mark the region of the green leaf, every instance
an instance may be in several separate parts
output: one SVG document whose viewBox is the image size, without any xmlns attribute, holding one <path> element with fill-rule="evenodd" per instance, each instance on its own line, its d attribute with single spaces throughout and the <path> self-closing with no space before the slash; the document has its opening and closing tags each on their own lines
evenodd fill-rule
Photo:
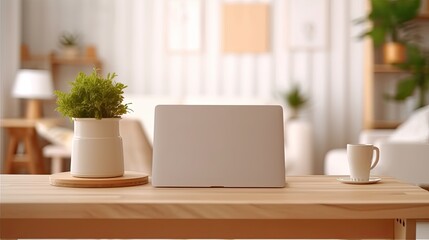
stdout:
<svg viewBox="0 0 429 240">
<path fill-rule="evenodd" d="M 298 85 L 295 85 L 288 91 L 284 93 L 284 99 L 288 106 L 294 109 L 298 109 L 303 107 L 308 101 L 308 98 L 303 95 Z"/>
<path fill-rule="evenodd" d="M 410 20 L 416 17 L 420 8 L 421 1 L 419 0 L 395 0 L 393 5 L 392 11 L 393 11 L 395 16 L 397 17 L 397 21 L 398 23 L 402 23 Z"/>
<path fill-rule="evenodd" d="M 389 16 L 390 6 L 390 0 L 371 0 L 371 7 L 372 13 L 370 14 L 372 19 L 377 18 L 385 18 Z"/>
<path fill-rule="evenodd" d="M 422 50 L 416 45 L 412 44 L 407 44 L 406 47 L 406 53 L 407 57 L 405 62 L 395 65 L 404 70 L 406 70 L 414 74 L 423 73 L 425 68 L 428 68 L 428 56 L 426 56 Z"/>
<path fill-rule="evenodd" d="M 371 22 L 372 27 L 359 36 L 370 36 L 373 40 L 376 46 L 380 46 L 383 42 L 390 41 L 401 42 L 402 40 L 399 32 L 404 32 L 402 28 L 406 27 L 406 23 L 417 16 L 421 1 L 422 0 L 371 0 L 371 11 L 365 17 L 355 20 L 356 23 L 365 23 L 364 19 Z M 388 37 L 391 39 L 386 39 Z"/>
<path fill-rule="evenodd" d="M 116 73 L 109 73 L 105 79 L 94 69 L 90 75 L 81 72 L 77 76 L 74 82 L 71 83 L 72 87 L 69 93 L 59 91 L 55 91 L 57 98 L 57 106 L 56 110 L 64 116 L 72 118 L 95 118 L 99 119 L 104 118 L 116 118 L 130 111 L 128 104 L 123 103 L 123 91 L 127 86 L 121 83 L 116 83 L 113 79 L 117 76 Z"/>
<path fill-rule="evenodd" d="M 376 46 L 380 46 L 385 40 L 386 33 L 386 29 L 379 27 L 374 27 L 368 34 L 370 35 L 373 40 L 373 41 Z"/>
<path fill-rule="evenodd" d="M 403 101 L 407 98 L 413 95 L 414 91 L 416 87 L 416 80 L 413 78 L 408 78 L 399 82 L 396 89 L 396 93 L 392 96 L 388 96 L 389 99 L 392 99 L 398 101 Z"/>
</svg>

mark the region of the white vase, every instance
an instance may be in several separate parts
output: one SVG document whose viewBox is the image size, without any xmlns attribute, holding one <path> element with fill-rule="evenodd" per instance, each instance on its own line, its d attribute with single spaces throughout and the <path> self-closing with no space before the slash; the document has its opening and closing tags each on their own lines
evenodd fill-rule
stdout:
<svg viewBox="0 0 429 240">
<path fill-rule="evenodd" d="M 285 136 L 287 149 L 286 150 L 286 169 L 288 175 L 310 175 L 314 174 L 313 169 L 313 160 L 314 151 L 313 142 L 313 129 L 311 124 L 309 121 L 301 119 L 294 119 L 286 122 Z"/>
<path fill-rule="evenodd" d="M 71 175 L 75 177 L 101 178 L 114 177 L 118 177 L 124 175 L 124 169 L 123 150 L 122 139 L 119 133 L 119 122 L 120 118 L 105 118 L 100 120 L 93 118 L 74 118 L 74 133 L 72 145 L 71 164 Z"/>
</svg>

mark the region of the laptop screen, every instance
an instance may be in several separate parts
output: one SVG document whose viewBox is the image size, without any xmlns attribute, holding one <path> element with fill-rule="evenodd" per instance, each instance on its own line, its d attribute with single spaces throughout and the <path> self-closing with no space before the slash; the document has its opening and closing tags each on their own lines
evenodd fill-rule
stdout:
<svg viewBox="0 0 429 240">
<path fill-rule="evenodd" d="M 239 105 L 158 105 L 155 111 L 155 121 L 152 180 L 152 185 L 159 187 L 285 187 L 283 112 L 281 106 L 256 105 L 258 106 Z"/>
</svg>

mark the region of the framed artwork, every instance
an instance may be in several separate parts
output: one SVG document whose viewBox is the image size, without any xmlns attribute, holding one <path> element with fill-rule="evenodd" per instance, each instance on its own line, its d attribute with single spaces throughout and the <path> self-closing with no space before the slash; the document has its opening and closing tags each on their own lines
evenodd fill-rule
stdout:
<svg viewBox="0 0 429 240">
<path fill-rule="evenodd" d="M 199 0 L 168 0 L 166 8 L 167 29 L 166 33 L 168 50 L 171 52 L 196 52 L 202 50 L 202 32 L 203 20 L 202 15 L 203 1 Z"/>
<path fill-rule="evenodd" d="M 224 3 L 222 10 L 223 11 L 222 26 L 222 44 L 224 52 L 235 53 L 256 53 L 269 51 L 269 44 L 270 40 L 269 36 L 270 22 L 269 23 L 270 18 L 269 5 L 264 3 Z"/>
<path fill-rule="evenodd" d="M 328 21 L 328 10 L 329 4 L 328 0 L 288 0 L 289 5 L 288 6 L 288 33 L 287 38 L 289 42 L 288 46 L 292 49 L 323 49 L 327 47 Z"/>
</svg>

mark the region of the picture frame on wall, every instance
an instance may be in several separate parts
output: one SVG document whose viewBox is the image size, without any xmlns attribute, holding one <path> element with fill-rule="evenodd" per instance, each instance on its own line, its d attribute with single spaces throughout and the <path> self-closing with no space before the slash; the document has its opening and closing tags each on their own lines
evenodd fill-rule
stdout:
<svg viewBox="0 0 429 240">
<path fill-rule="evenodd" d="M 293 50 L 318 50 L 316 49 L 322 50 L 328 48 L 328 11 L 329 4 L 328 0 L 320 0 L 316 1 L 312 0 L 288 0 L 288 17 L 287 21 L 288 23 L 287 36 L 289 48 Z M 304 12 L 307 14 L 302 14 Z"/>
<path fill-rule="evenodd" d="M 203 1 L 199 0 L 168 0 L 166 3 L 166 43 L 168 52 L 176 53 L 193 52 L 198 52 L 202 51 L 203 45 L 203 39 L 202 35 L 203 21 L 202 11 L 203 7 Z"/>
<path fill-rule="evenodd" d="M 270 51 L 270 18 L 271 20 L 270 11 L 270 4 L 261 2 L 253 3 L 228 3 L 223 3 L 222 12 L 222 48 L 225 53 L 264 53 Z"/>
</svg>

